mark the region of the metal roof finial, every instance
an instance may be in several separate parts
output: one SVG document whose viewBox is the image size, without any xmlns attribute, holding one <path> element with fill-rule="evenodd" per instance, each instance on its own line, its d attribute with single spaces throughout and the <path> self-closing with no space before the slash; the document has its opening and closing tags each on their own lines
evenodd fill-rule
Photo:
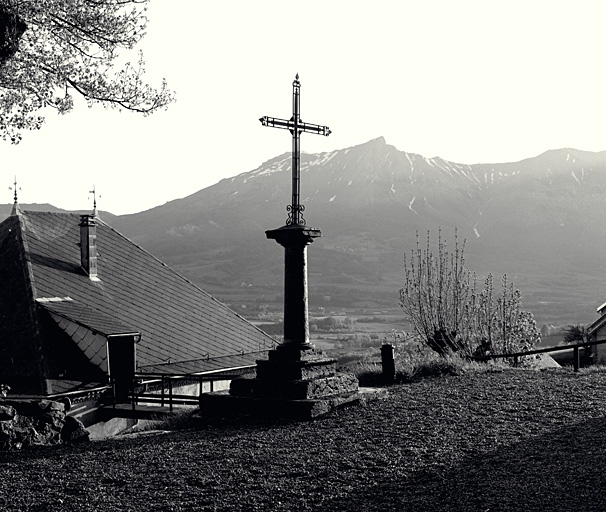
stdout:
<svg viewBox="0 0 606 512">
<path fill-rule="evenodd" d="M 17 215 L 22 212 L 21 211 L 18 202 L 18 192 L 17 179 L 15 175 L 14 182 L 14 187 L 9 187 L 9 190 L 14 190 L 14 202 L 11 214 L 11 216 L 16 215 Z"/>
<path fill-rule="evenodd" d="M 93 190 L 89 191 L 89 193 L 93 195 L 93 209 L 92 213 L 93 217 L 97 217 L 98 215 L 96 197 L 96 189 L 94 184 L 93 186 Z"/>
</svg>

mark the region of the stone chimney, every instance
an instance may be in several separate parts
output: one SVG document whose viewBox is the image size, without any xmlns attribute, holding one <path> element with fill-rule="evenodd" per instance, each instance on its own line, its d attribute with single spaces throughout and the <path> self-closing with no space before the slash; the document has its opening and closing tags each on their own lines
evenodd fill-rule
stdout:
<svg viewBox="0 0 606 512">
<path fill-rule="evenodd" d="M 91 280 L 98 281 L 97 272 L 97 257 L 96 234 L 96 223 L 93 215 L 81 215 L 80 225 L 81 266 L 88 275 Z"/>
</svg>

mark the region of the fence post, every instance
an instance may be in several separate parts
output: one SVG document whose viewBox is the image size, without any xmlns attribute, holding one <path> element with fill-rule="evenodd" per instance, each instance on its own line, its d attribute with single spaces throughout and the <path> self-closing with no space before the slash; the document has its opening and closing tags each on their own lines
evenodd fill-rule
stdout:
<svg viewBox="0 0 606 512">
<path fill-rule="evenodd" d="M 135 385 L 135 380 L 134 375 L 131 380 L 131 392 L 132 410 L 135 411 L 136 409 L 136 404 Z"/>
<path fill-rule="evenodd" d="M 170 377 L 168 382 L 169 386 L 169 410 L 172 414 L 173 410 L 173 396 L 172 398 L 173 392 L 172 380 Z"/>
<path fill-rule="evenodd" d="M 580 354 L 579 347 L 575 346 L 573 350 L 573 361 L 574 371 L 577 372 L 579 371 L 580 363 Z"/>
<path fill-rule="evenodd" d="M 384 380 L 386 384 L 392 384 L 395 380 L 395 369 L 394 350 L 394 346 L 391 344 L 383 344 L 381 348 L 382 372 Z"/>
<path fill-rule="evenodd" d="M 115 410 L 117 402 L 116 393 L 116 387 L 115 380 L 112 375 L 111 377 L 110 375 L 110 382 L 112 387 L 113 401 L 113 407 Z"/>
</svg>

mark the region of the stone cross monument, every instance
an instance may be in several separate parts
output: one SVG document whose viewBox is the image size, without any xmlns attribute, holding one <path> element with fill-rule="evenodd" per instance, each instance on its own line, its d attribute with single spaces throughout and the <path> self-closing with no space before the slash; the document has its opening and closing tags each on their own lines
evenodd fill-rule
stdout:
<svg viewBox="0 0 606 512">
<path fill-rule="evenodd" d="M 293 114 L 290 120 L 278 119 L 265 116 L 260 119 L 261 123 L 266 126 L 288 129 L 292 136 L 292 195 L 291 204 L 286 208 L 289 214 L 285 226 L 278 229 L 266 231 L 267 238 L 275 240 L 285 248 L 284 305 L 284 343 L 290 345 L 305 346 L 309 345 L 307 273 L 307 246 L 316 238 L 321 236 L 321 231 L 307 226 L 303 216 L 304 206 L 300 202 L 300 137 L 303 132 L 314 133 L 328 136 L 331 132 L 328 127 L 303 122 L 300 117 L 300 86 L 298 73 L 293 83 Z"/>
<path fill-rule="evenodd" d="M 277 229 L 266 231 L 267 238 L 275 240 L 285 248 L 284 301 L 284 341 L 276 349 L 269 351 L 267 360 L 258 360 L 255 379 L 234 379 L 230 387 L 230 396 L 234 398 L 247 399 L 246 406 L 255 410 L 283 416 L 310 417 L 320 415 L 341 404 L 357 400 L 358 381 L 353 375 L 336 372 L 336 360 L 328 358 L 310 343 L 308 321 L 307 246 L 316 238 L 321 236 L 320 230 L 307 226 L 302 214 L 304 207 L 300 202 L 300 136 L 302 132 L 330 135 L 329 127 L 301 122 L 300 116 L 300 84 L 298 74 L 293 83 L 293 114 L 290 120 L 263 117 L 259 120 L 265 126 L 287 129 L 292 133 L 292 202 L 287 208 L 289 214 L 285 225 Z"/>
</svg>

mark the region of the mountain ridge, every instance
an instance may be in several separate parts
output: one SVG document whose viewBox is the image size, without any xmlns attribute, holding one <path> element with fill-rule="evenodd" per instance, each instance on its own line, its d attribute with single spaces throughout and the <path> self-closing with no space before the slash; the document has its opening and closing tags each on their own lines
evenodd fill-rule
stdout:
<svg viewBox="0 0 606 512">
<path fill-rule="evenodd" d="M 606 230 L 602 225 L 598 207 L 606 194 L 606 151 L 595 153 L 570 148 L 554 149 L 518 162 L 487 164 L 461 164 L 401 151 L 379 137 L 365 143 L 334 151 L 301 154 L 301 195 L 308 225 L 321 228 L 324 236 L 310 247 L 310 292 L 317 302 L 350 294 L 355 305 L 390 304 L 396 308 L 403 255 L 415 247 L 417 231 L 423 240 L 428 229 L 436 237 L 439 226 L 447 238 L 452 238 L 455 227 L 467 243 L 468 266 L 479 273 L 509 274 L 516 284 L 529 283 L 528 289 L 521 289 L 530 310 L 546 321 L 590 321 L 594 316 L 594 307 L 604 301 L 599 275 L 606 266 L 602 240 L 606 240 Z M 142 213 L 116 219 L 115 226 L 202 285 L 210 283 L 229 302 L 236 294 L 234 289 L 244 286 L 263 300 L 280 294 L 282 251 L 265 239 L 264 231 L 286 223 L 286 206 L 290 200 L 291 168 L 290 153 L 283 153 L 248 171 L 226 179 L 186 197 Z M 341 294 L 338 281 L 349 283 Z"/>
<path fill-rule="evenodd" d="M 401 151 L 380 136 L 365 143 L 333 151 L 301 154 L 301 196 L 307 224 L 321 229 L 323 234 L 309 249 L 310 307 L 374 309 L 397 308 L 404 256 L 417 247 L 417 232 L 424 248 L 428 230 L 436 244 L 438 228 L 451 245 L 456 227 L 460 240 L 466 239 L 466 265 L 483 276 L 507 274 L 522 291 L 525 307 L 534 313 L 539 323 L 585 323 L 595 319 L 595 307 L 604 302 L 606 292 L 602 275 L 606 266 L 606 223 L 602 222 L 601 208 L 606 196 L 606 151 L 590 152 L 571 148 L 553 149 L 517 162 L 462 164 Z M 260 164 L 255 169 L 230 177 L 190 195 L 139 213 L 111 218 L 111 225 L 220 299 L 249 311 L 265 303 L 281 309 L 283 249 L 266 239 L 264 232 L 286 223 L 286 206 L 290 201 L 291 153 L 283 153 Z"/>
</svg>

